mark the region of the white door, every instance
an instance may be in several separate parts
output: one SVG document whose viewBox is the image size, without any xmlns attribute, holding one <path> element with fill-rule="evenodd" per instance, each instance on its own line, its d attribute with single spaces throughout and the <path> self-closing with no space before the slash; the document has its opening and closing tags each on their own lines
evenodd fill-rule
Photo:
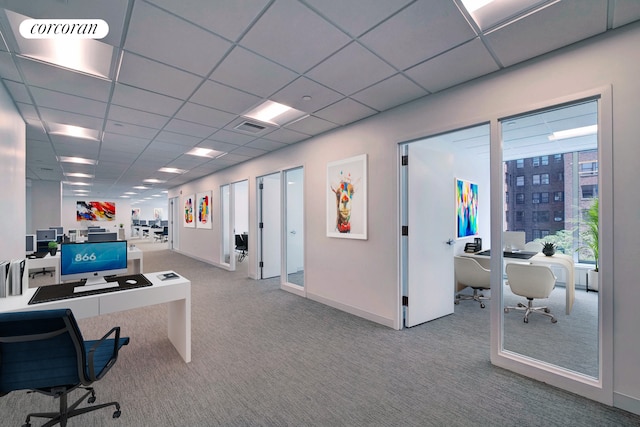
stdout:
<svg viewBox="0 0 640 427">
<path fill-rule="evenodd" d="M 275 173 L 270 175 L 258 178 L 258 186 L 260 193 L 260 217 L 259 221 L 260 241 L 260 252 L 259 265 L 261 269 L 261 278 L 263 279 L 280 276 L 281 270 L 281 206 L 280 173 Z"/>
<path fill-rule="evenodd" d="M 405 321 L 405 326 L 410 327 L 453 313 L 454 309 L 454 287 L 453 242 L 455 235 L 455 202 L 454 193 L 453 158 L 451 154 L 430 149 L 428 140 L 408 144 L 407 194 L 406 204 L 408 225 L 407 262 L 407 307 Z"/>
</svg>

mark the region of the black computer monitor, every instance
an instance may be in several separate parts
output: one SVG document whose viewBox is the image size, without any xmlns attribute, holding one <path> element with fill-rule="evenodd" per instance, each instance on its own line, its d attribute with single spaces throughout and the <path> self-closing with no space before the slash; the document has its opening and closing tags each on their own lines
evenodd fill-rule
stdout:
<svg viewBox="0 0 640 427">
<path fill-rule="evenodd" d="M 168 220 L 161 220 L 160 225 L 161 227 L 165 227 L 168 226 Z"/>
<path fill-rule="evenodd" d="M 99 242 L 112 241 L 116 241 L 118 240 L 116 232 L 89 232 L 87 237 L 87 241 L 90 242 Z"/>
<path fill-rule="evenodd" d="M 36 230 L 36 241 L 41 242 L 56 241 L 57 237 L 57 231 L 54 229 L 40 229 Z"/>
<path fill-rule="evenodd" d="M 49 229 L 53 229 L 56 230 L 58 236 L 62 236 L 64 233 L 64 228 L 61 226 L 50 226 Z"/>
<path fill-rule="evenodd" d="M 139 220 L 139 225 L 144 226 L 148 225 L 147 224 L 147 221 L 145 220 Z"/>
<path fill-rule="evenodd" d="M 36 236 L 32 234 L 30 235 L 26 235 L 26 253 L 31 253 L 35 252 L 37 247 L 36 244 Z"/>
</svg>

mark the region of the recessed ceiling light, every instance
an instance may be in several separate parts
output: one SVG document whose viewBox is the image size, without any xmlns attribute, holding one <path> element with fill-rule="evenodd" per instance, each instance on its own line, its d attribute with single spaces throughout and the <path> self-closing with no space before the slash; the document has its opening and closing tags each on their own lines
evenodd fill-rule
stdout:
<svg viewBox="0 0 640 427">
<path fill-rule="evenodd" d="M 283 126 L 289 123 L 308 116 L 308 114 L 299 110 L 293 108 L 273 101 L 267 100 L 242 116 L 277 126 Z"/>
<path fill-rule="evenodd" d="M 132 188 L 143 190 L 149 189 L 149 187 L 143 186 L 135 186 Z"/>
<path fill-rule="evenodd" d="M 581 127 L 561 131 L 553 132 L 554 133 L 547 138 L 551 141 L 576 137 L 589 135 L 597 133 L 597 125 L 593 125 L 589 126 Z"/>
<path fill-rule="evenodd" d="M 222 152 L 207 148 L 199 147 L 195 147 L 186 153 L 186 154 L 196 156 L 212 158 L 217 157 L 221 154 L 225 154 Z"/>
<path fill-rule="evenodd" d="M 162 193 L 167 193 L 168 195 L 168 191 L 167 190 L 163 190 Z"/>
<path fill-rule="evenodd" d="M 309 101 L 313 98 L 311 96 L 307 95 L 306 95 L 301 98 L 305 101 Z"/>
<path fill-rule="evenodd" d="M 121 195 L 120 198 L 130 198 L 130 196 L 126 195 Z"/>
<path fill-rule="evenodd" d="M 63 181 L 63 184 L 77 186 L 89 186 L 92 184 L 88 183 L 82 182 L 66 181 Z"/>
<path fill-rule="evenodd" d="M 135 195 L 138 193 L 134 192 L 126 192 L 123 194 L 130 195 Z"/>
<path fill-rule="evenodd" d="M 5 12 L 12 28 L 18 47 L 19 52 L 22 56 L 106 79 L 109 79 L 112 60 L 115 50 L 113 46 L 93 39 L 65 38 L 29 39 L 22 37 L 19 31 L 20 24 L 29 17 L 7 10 Z"/>
<path fill-rule="evenodd" d="M 153 179 L 147 179 L 143 180 L 143 182 L 150 183 L 163 183 L 167 181 L 151 178 Z"/>
<path fill-rule="evenodd" d="M 168 167 L 164 167 L 157 170 L 160 172 L 171 173 L 178 174 L 182 174 L 188 171 L 185 170 L 176 168 L 174 168 Z"/>
<path fill-rule="evenodd" d="M 163 197 L 159 194 L 155 194 L 153 195 L 151 196 L 153 197 Z"/>
<path fill-rule="evenodd" d="M 90 174 L 82 173 L 69 173 L 65 172 L 64 175 L 68 177 L 87 178 L 94 178 L 94 175 Z"/>
<path fill-rule="evenodd" d="M 93 165 L 97 165 L 97 160 L 87 159 L 79 157 L 59 156 L 57 158 L 59 162 L 63 162 L 79 164 Z"/>
<path fill-rule="evenodd" d="M 52 135 L 58 135 L 90 140 L 99 141 L 99 130 L 89 129 L 77 126 L 63 124 L 51 123 L 47 123 L 48 133 Z"/>
<path fill-rule="evenodd" d="M 472 13 L 481 8 L 494 1 L 495 0 L 462 0 L 462 3 L 469 13 Z"/>
</svg>

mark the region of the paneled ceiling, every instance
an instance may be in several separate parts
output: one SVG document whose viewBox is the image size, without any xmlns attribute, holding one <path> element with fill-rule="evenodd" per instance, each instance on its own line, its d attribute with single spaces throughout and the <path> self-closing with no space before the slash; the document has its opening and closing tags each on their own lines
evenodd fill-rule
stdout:
<svg viewBox="0 0 640 427">
<path fill-rule="evenodd" d="M 639 0 L 496 0 L 493 5 L 470 14 L 459 0 L 0 0 L 0 77 L 27 125 L 27 179 L 64 181 L 64 195 L 80 194 L 74 190 L 84 189 L 87 197 L 102 199 L 129 197 L 133 202 L 158 195 L 170 188 L 443 90 L 640 19 Z M 20 36 L 12 22 L 19 16 L 37 19 L 104 19 L 109 25 L 109 33 L 88 56 L 106 56 L 108 71 L 105 79 L 29 58 L 22 50 Z M 267 125 L 258 133 L 235 129 L 246 120 L 242 115 L 267 99 L 299 109 L 309 116 L 283 126 Z M 55 124 L 73 125 L 97 131 L 97 139 L 89 140 L 54 134 Z M 96 165 L 80 165 L 58 161 L 65 156 L 97 160 Z M 216 150 L 211 158 L 185 154 L 196 146 Z M 184 173 L 159 172 L 162 167 L 182 169 Z M 90 178 L 74 177 L 69 173 L 85 173 Z"/>
</svg>

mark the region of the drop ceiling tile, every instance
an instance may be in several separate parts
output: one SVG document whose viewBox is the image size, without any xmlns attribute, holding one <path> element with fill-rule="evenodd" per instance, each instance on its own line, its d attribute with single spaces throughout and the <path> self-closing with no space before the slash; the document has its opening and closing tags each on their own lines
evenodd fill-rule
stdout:
<svg viewBox="0 0 640 427">
<path fill-rule="evenodd" d="M 125 124 L 118 122 L 110 121 L 110 120 L 106 122 L 105 131 L 118 134 L 123 134 L 146 139 L 150 140 L 158 134 L 158 130 L 157 129 L 141 126 L 134 125 L 129 123 Z"/>
<path fill-rule="evenodd" d="M 245 147 L 254 148 L 266 151 L 273 151 L 287 146 L 287 144 L 279 142 L 263 139 L 257 139 L 245 145 Z"/>
<path fill-rule="evenodd" d="M 100 118 L 104 117 L 107 107 L 107 103 L 90 99 L 49 90 L 31 86 L 30 90 L 37 105 L 41 107 L 47 107 L 60 110 L 67 111 L 79 114 L 88 115 Z"/>
<path fill-rule="evenodd" d="M 267 139 L 288 144 L 299 142 L 308 139 L 310 136 L 299 132 L 288 129 L 283 128 L 279 128 L 265 136 L 264 139 Z"/>
<path fill-rule="evenodd" d="M 243 162 L 248 160 L 252 158 L 251 156 L 241 155 L 233 153 L 232 153 L 225 156 L 218 160 L 222 162 L 227 162 L 231 164 L 235 164 Z"/>
<path fill-rule="evenodd" d="M 34 105 L 17 102 L 16 105 L 21 115 L 25 121 L 28 120 L 39 121 L 40 119 L 37 111 Z"/>
<path fill-rule="evenodd" d="M 235 115 L 219 110 L 192 103 L 187 103 L 176 113 L 176 118 L 217 128 L 222 128 L 236 117 Z"/>
<path fill-rule="evenodd" d="M 133 11 L 126 40 L 125 49 L 166 64 L 171 65 L 202 76 L 208 75 L 217 63 L 231 47 L 231 43 L 186 21 L 159 9 L 147 3 L 136 2 Z"/>
<path fill-rule="evenodd" d="M 430 92 L 436 92 L 455 85 L 498 70 L 499 66 L 491 56 L 480 39 L 476 38 L 474 40 L 407 70 L 405 74 Z"/>
<path fill-rule="evenodd" d="M 491 32 L 484 37 L 486 41 L 504 67 L 509 66 L 600 33 L 606 31 L 607 21 L 607 3 L 576 0 L 566 0 L 551 5 L 541 10 Z"/>
<path fill-rule="evenodd" d="M 253 135 L 247 135 L 223 129 L 221 129 L 214 134 L 210 136 L 209 140 L 210 139 L 222 142 L 238 145 L 243 145 L 257 138 Z"/>
<path fill-rule="evenodd" d="M 139 110 L 166 116 L 172 116 L 176 113 L 183 103 L 181 100 L 134 87 L 116 83 L 112 101 L 113 104 Z"/>
<path fill-rule="evenodd" d="M 241 45 L 266 57 L 272 58 L 276 62 L 300 73 L 305 72 L 351 41 L 348 36 L 307 7 L 297 1 L 291 0 L 277 0 L 241 40 Z"/>
<path fill-rule="evenodd" d="M 0 75 L 4 79 L 18 81 L 23 81 L 17 69 L 10 53 L 6 52 L 0 52 Z M 0 44 L 1 47 L 4 44 Z"/>
<path fill-rule="evenodd" d="M 20 57 L 17 61 L 25 77 L 26 84 L 56 91 L 105 102 L 109 100 L 111 85 L 109 81 L 61 68 L 48 65 Z"/>
<path fill-rule="evenodd" d="M 102 130 L 103 120 L 99 118 L 85 115 L 68 112 L 47 108 L 41 108 L 39 109 L 43 122 L 51 124 L 49 123 L 67 124 L 100 131 Z"/>
<path fill-rule="evenodd" d="M 157 142 L 164 142 L 177 145 L 181 145 L 186 152 L 185 147 L 192 147 L 202 140 L 202 138 L 198 137 L 181 134 L 167 131 L 161 131 L 154 140 L 154 144 Z"/>
<path fill-rule="evenodd" d="M 169 117 L 164 116 L 135 109 L 128 108 L 116 105 L 111 105 L 110 107 L 108 116 L 109 120 L 122 124 L 135 124 L 155 129 L 160 129 L 169 121 Z"/>
<path fill-rule="evenodd" d="M 239 147 L 239 145 L 224 142 L 208 139 L 199 144 L 198 146 L 213 149 L 217 151 L 229 152 Z"/>
<path fill-rule="evenodd" d="M 205 157 L 186 155 L 182 155 L 170 163 L 169 167 L 174 167 L 176 168 L 189 170 L 210 161 L 210 159 Z"/>
<path fill-rule="evenodd" d="M 26 125 L 26 137 L 27 141 L 42 141 L 49 142 L 48 136 L 42 127 L 43 126 L 36 126 Z"/>
<path fill-rule="evenodd" d="M 372 108 L 382 111 L 424 96 L 428 93 L 400 74 L 397 75 L 362 91 L 351 97 Z"/>
<path fill-rule="evenodd" d="M 164 130 L 176 133 L 197 137 L 201 139 L 206 138 L 217 130 L 217 128 L 206 126 L 196 123 L 177 119 L 173 119 L 165 126 Z"/>
<path fill-rule="evenodd" d="M 360 38 L 361 42 L 400 70 L 407 68 L 474 38 L 476 34 L 459 11 L 455 3 L 449 0 L 434 0 L 430 1 L 417 1 Z"/>
<path fill-rule="evenodd" d="M 109 149 L 129 153 L 140 153 L 150 144 L 148 139 L 116 134 L 108 132 L 105 132 L 103 138 L 102 149 Z M 127 158 L 127 156 L 123 156 L 121 157 Z"/>
<path fill-rule="evenodd" d="M 314 113 L 314 115 L 334 123 L 345 125 L 377 113 L 377 111 L 349 98 L 345 98 L 325 108 Z"/>
<path fill-rule="evenodd" d="M 210 80 L 208 80 L 199 88 L 189 100 L 191 102 L 231 113 L 242 114 L 261 101 L 260 97 L 232 88 Z"/>
<path fill-rule="evenodd" d="M 368 50 L 363 47 L 359 43 L 353 42 L 326 60 L 321 63 L 305 74 L 310 78 L 320 83 L 332 88 L 345 95 L 349 95 L 395 74 L 396 70 L 380 59 Z"/>
<path fill-rule="evenodd" d="M 257 157 L 266 153 L 267 151 L 259 149 L 247 147 L 248 146 L 244 146 L 234 149 L 230 154 L 237 155 L 250 157 L 252 158 Z"/>
<path fill-rule="evenodd" d="M 384 20 L 389 16 L 393 14 L 413 0 L 398 0 L 394 1 L 382 0 L 304 0 L 307 4 L 317 11 L 343 30 L 355 37 L 359 36 Z"/>
<path fill-rule="evenodd" d="M 153 155 L 159 155 L 170 156 L 171 158 L 175 158 L 183 154 L 189 149 L 184 147 L 186 146 L 175 144 L 169 143 L 165 142 L 155 141 L 145 149 L 144 154 Z"/>
<path fill-rule="evenodd" d="M 262 97 L 267 97 L 298 77 L 298 74 L 262 57 L 248 51 L 240 47 L 236 47 L 215 70 L 210 78 L 216 81 L 250 93 Z"/>
<path fill-rule="evenodd" d="M 150 2 L 159 6 L 198 25 L 218 34 L 235 42 L 251 23 L 262 11 L 269 2 L 269 0 L 245 0 L 241 1 L 233 0 L 222 1 L 218 0 L 213 2 L 210 0 L 182 0 L 178 2 L 174 0 L 150 0 Z"/>
<path fill-rule="evenodd" d="M 126 52 L 125 51 L 119 76 L 119 82 L 151 91 L 181 99 L 186 99 L 190 96 L 201 81 L 199 77 L 166 65 Z"/>
<path fill-rule="evenodd" d="M 340 126 L 336 124 L 322 119 L 314 116 L 310 116 L 286 126 L 286 128 L 310 135 L 317 135 Z"/>
<path fill-rule="evenodd" d="M 300 77 L 290 84 L 270 97 L 271 100 L 287 105 L 307 113 L 312 113 L 327 106 L 336 102 L 344 97 L 343 95 L 311 80 L 305 77 Z M 311 96 L 310 100 L 303 99 L 303 96 Z"/>
<path fill-rule="evenodd" d="M 3 80 L 4 83 L 11 96 L 15 102 L 25 103 L 28 104 L 32 104 L 33 102 L 25 85 L 21 83 L 13 81 L 7 80 Z"/>
</svg>

